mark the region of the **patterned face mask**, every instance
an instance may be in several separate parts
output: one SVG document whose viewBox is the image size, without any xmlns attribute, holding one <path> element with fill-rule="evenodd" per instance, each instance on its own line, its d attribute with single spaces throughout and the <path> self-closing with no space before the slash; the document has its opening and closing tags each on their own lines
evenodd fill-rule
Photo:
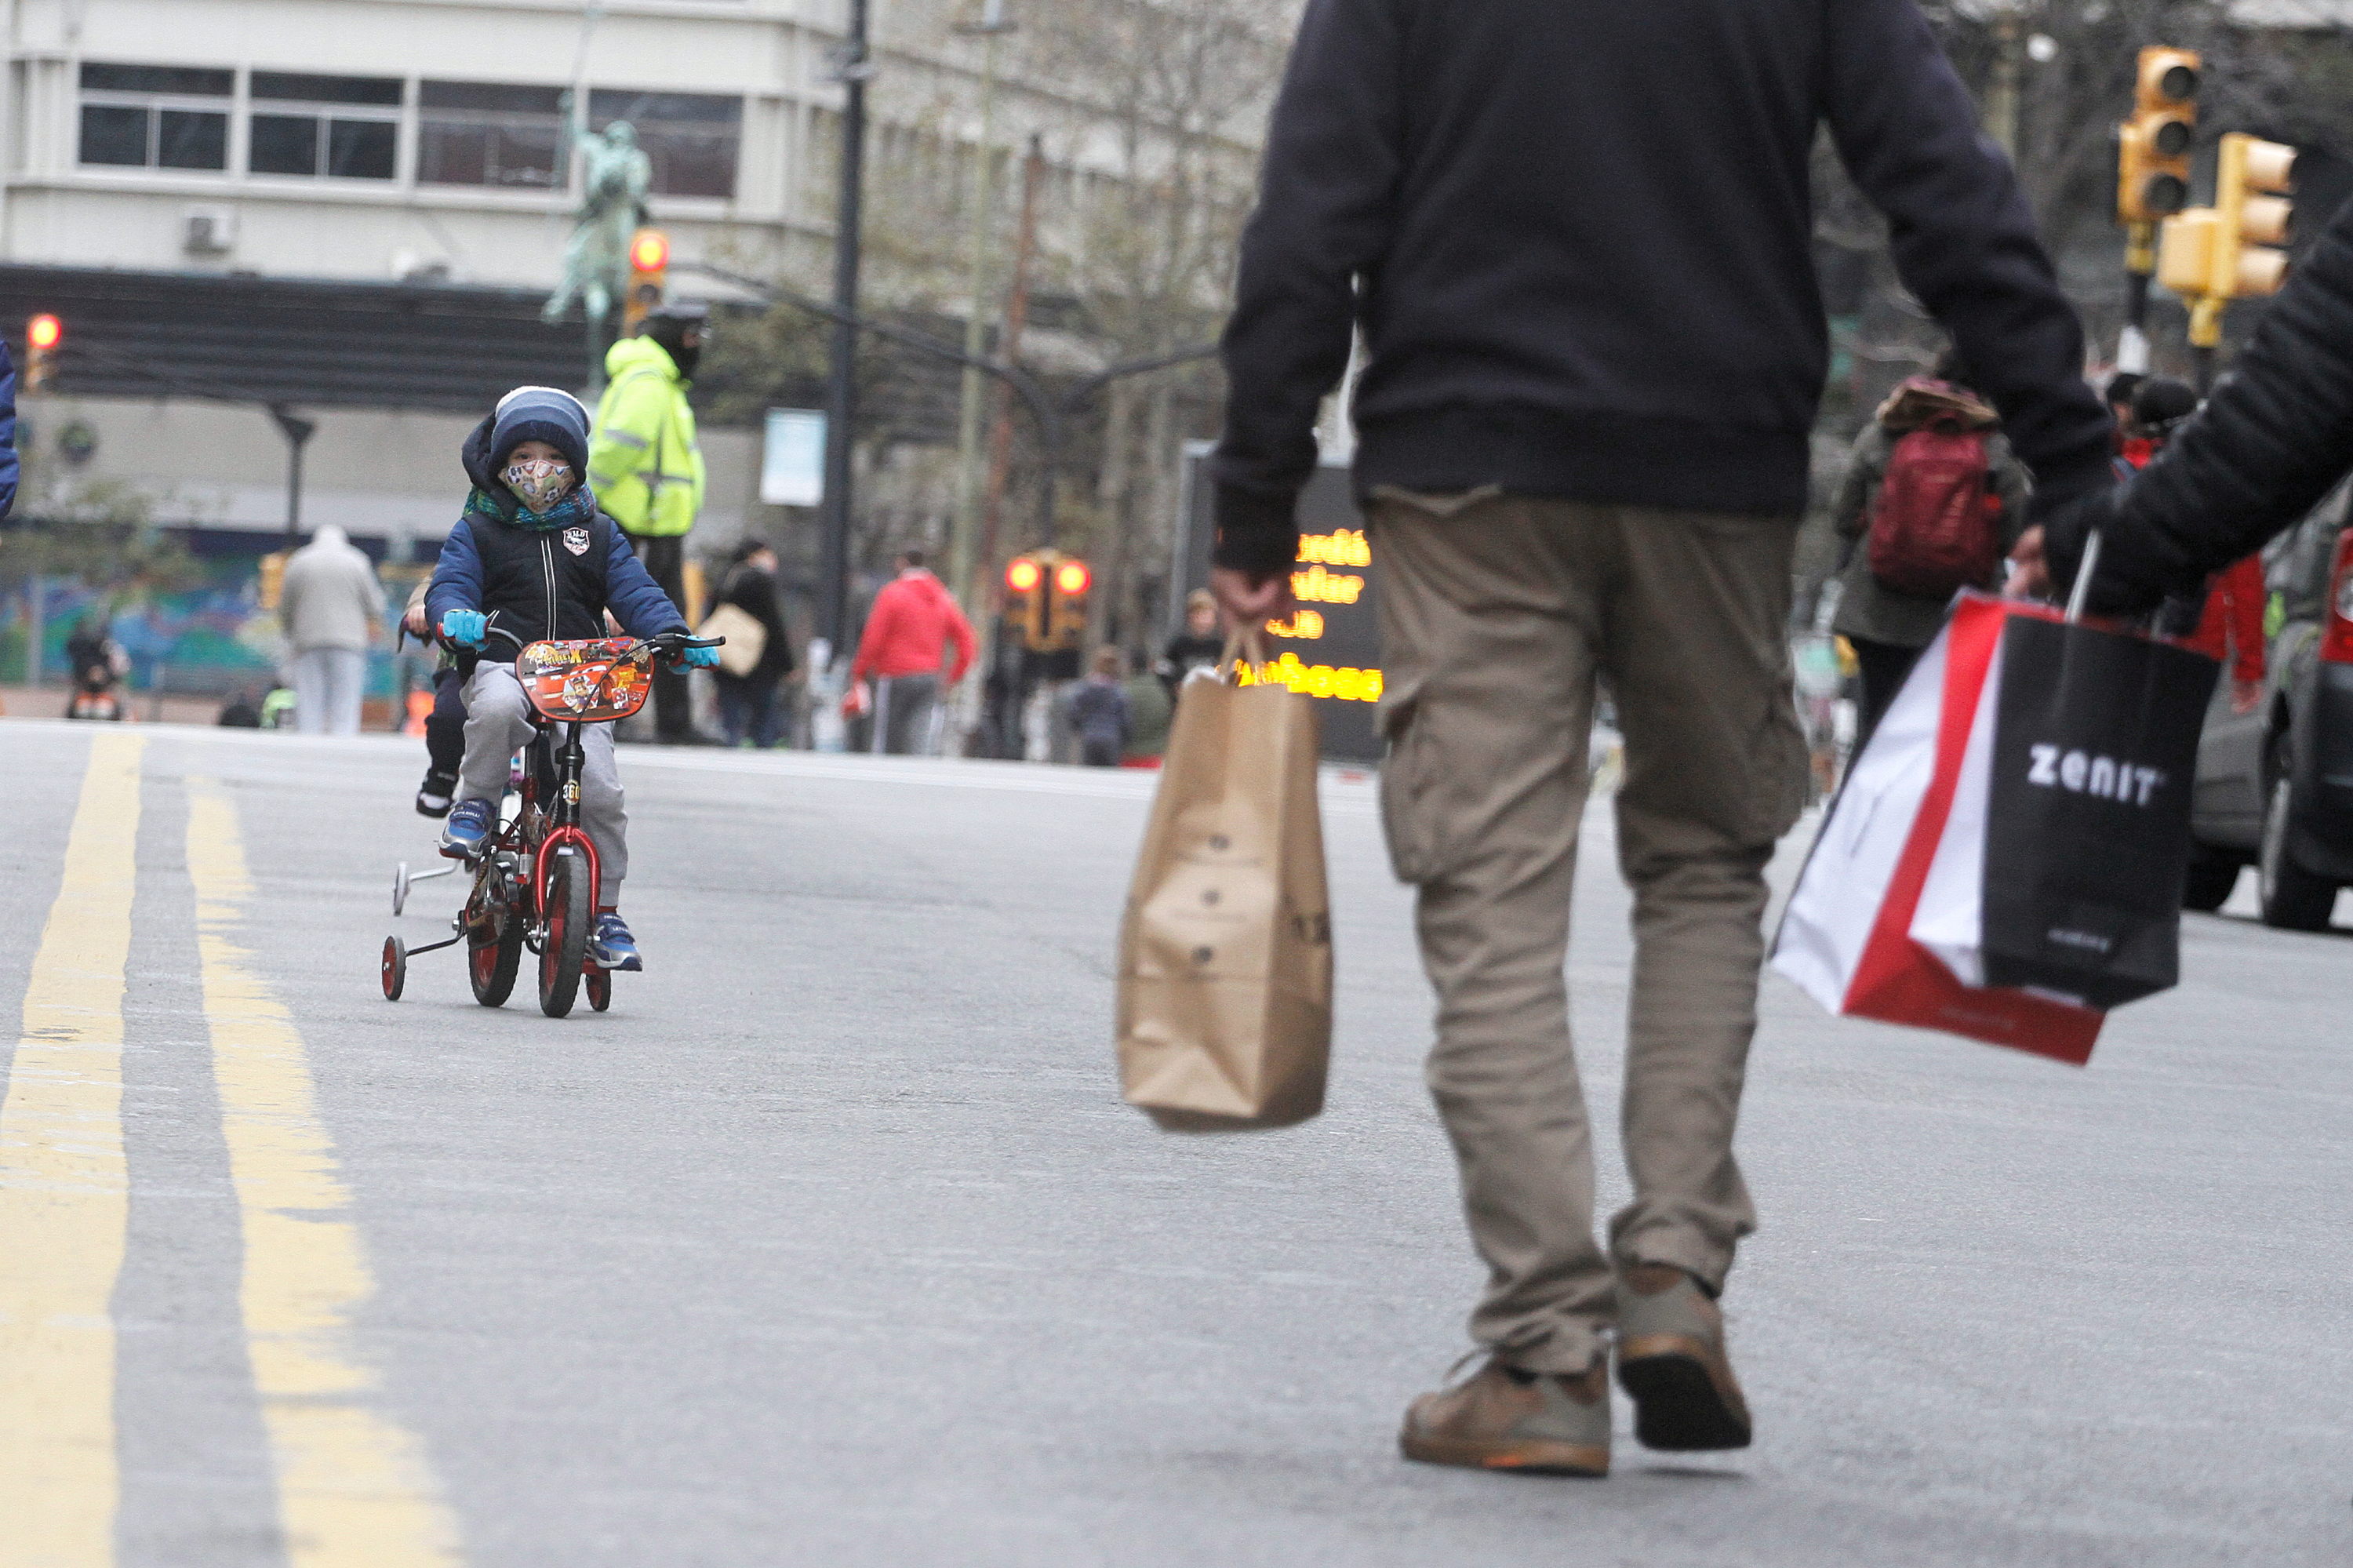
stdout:
<svg viewBox="0 0 2353 1568">
<path fill-rule="evenodd" d="M 557 505 L 574 486 L 574 471 L 568 463 L 557 459 L 534 459 L 512 461 L 501 475 L 503 482 L 528 511 L 543 514 Z"/>
</svg>

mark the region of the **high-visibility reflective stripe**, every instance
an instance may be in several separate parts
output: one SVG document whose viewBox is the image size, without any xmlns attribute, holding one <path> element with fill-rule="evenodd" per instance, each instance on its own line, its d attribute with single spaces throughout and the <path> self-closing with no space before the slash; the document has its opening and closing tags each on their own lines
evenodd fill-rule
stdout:
<svg viewBox="0 0 2353 1568">
<path fill-rule="evenodd" d="M 195 890 L 204 1001 L 244 1245 L 240 1302 L 250 1358 L 277 1471 L 280 1515 L 292 1568 L 439 1568 L 459 1563 L 454 1522 L 438 1494 L 421 1443 L 381 1409 L 381 1383 L 354 1344 L 351 1319 L 375 1289 L 330 1137 L 318 1116 L 306 1046 L 289 1012 L 236 939 L 252 889 L 233 805 L 216 785 L 191 779 L 186 860 Z"/>
<path fill-rule="evenodd" d="M 62 879 L 27 979 L 22 1024 L 0 1113 L 0 1558 L 15 1568 L 101 1568 L 113 1563 L 119 1479 L 115 1416 L 116 1337 L 110 1305 L 124 1255 L 129 1202 L 121 1114 L 123 975 L 131 939 L 142 737 L 107 733 L 93 738 L 64 859 Z"/>
</svg>

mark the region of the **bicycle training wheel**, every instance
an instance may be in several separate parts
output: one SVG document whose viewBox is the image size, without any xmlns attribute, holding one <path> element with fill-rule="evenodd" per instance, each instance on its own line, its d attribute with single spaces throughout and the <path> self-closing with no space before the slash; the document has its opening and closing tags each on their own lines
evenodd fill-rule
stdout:
<svg viewBox="0 0 2353 1568">
<path fill-rule="evenodd" d="M 383 991 L 386 1001 L 397 1001 L 403 993 L 406 973 L 407 955 L 404 941 L 397 936 L 386 938 L 382 953 L 380 971 Z"/>
<path fill-rule="evenodd" d="M 501 1007 L 510 997 L 517 978 L 522 945 L 521 918 L 511 915 L 502 922 L 497 935 L 486 939 L 470 933 L 468 944 L 469 976 L 476 1001 L 486 1007 Z"/>
<path fill-rule="evenodd" d="M 600 1013 L 609 1010 L 612 997 L 612 982 L 610 971 L 599 969 L 588 971 L 583 978 L 592 1009 Z"/>
<path fill-rule="evenodd" d="M 543 1012 L 557 1019 L 567 1015 L 575 1004 L 581 980 L 591 917 L 586 866 L 576 853 L 559 851 L 550 868 L 546 904 L 546 922 L 540 956 L 540 1001 Z"/>
</svg>

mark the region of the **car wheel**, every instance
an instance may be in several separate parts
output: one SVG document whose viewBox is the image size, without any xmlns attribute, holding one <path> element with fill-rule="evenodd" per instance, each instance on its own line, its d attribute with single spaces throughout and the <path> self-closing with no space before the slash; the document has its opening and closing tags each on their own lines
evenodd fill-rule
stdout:
<svg viewBox="0 0 2353 1568">
<path fill-rule="evenodd" d="M 2183 898 L 2184 909 L 2209 914 L 2220 908 L 2234 892 L 2244 863 L 2238 855 L 2193 842 L 2186 871 Z"/>
<path fill-rule="evenodd" d="M 2316 932 L 2328 928 L 2337 892 L 2336 883 L 2315 875 L 2295 863 L 2288 852 L 2287 835 L 2293 803 L 2293 788 L 2287 767 L 2279 766 L 2264 820 L 2258 870 L 2262 919 L 2268 927 Z"/>
</svg>

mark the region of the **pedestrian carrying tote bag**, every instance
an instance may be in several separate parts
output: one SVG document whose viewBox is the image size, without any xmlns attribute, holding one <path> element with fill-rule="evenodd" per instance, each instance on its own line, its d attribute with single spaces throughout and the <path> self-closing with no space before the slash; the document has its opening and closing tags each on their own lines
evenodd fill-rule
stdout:
<svg viewBox="0 0 2353 1568">
<path fill-rule="evenodd" d="M 1851 770 L 1801 874 L 1775 942 L 1774 965 L 1832 1012 L 1939 1029 L 2079 1064 L 2089 1059 L 2105 1009 L 2173 984 L 2196 735 L 2215 669 L 2210 661 L 2127 634 L 2055 620 L 2047 609 L 1968 594 L 1918 664 Z"/>
<path fill-rule="evenodd" d="M 1330 1039 L 1333 957 L 1316 779 L 1318 735 L 1312 700 L 1276 683 L 1239 684 L 1264 657 L 1251 637 L 1252 667 L 1235 662 L 1245 644 L 1230 641 L 1217 676 L 1200 671 L 1183 686 L 1122 925 L 1117 1005 L 1117 1047 L 1125 1098 L 1170 1130 L 1210 1130 L 1282 1127 L 1314 1117 L 1324 1101 Z"/>
<path fill-rule="evenodd" d="M 707 616 L 696 635 L 701 638 L 723 638 L 723 644 L 718 649 L 719 667 L 724 673 L 736 677 L 749 676 L 757 666 L 764 652 L 768 634 L 765 627 L 749 612 L 732 603 L 720 603 Z"/>
</svg>

